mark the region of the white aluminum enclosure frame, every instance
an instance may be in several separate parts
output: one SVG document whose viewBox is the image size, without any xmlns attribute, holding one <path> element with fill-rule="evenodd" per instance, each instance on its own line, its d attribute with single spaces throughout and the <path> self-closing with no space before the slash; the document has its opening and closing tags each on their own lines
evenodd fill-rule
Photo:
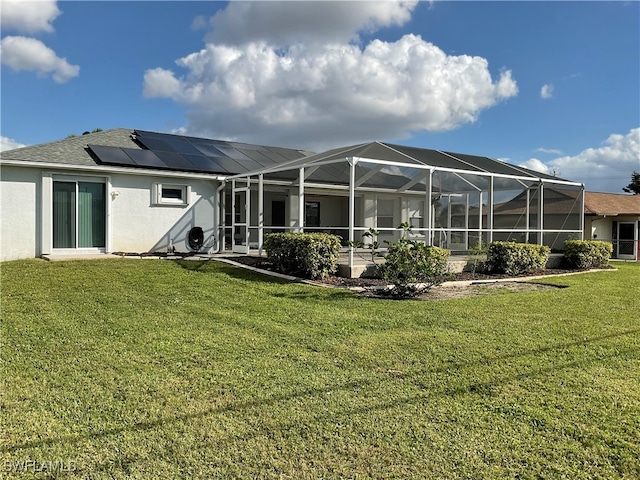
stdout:
<svg viewBox="0 0 640 480">
<path fill-rule="evenodd" d="M 304 218 L 305 196 L 317 191 L 348 195 L 348 226 L 345 233 L 350 245 L 369 228 L 356 224 L 355 196 L 370 193 L 385 193 L 424 199 L 424 227 L 414 230 L 417 238 L 422 238 L 427 244 L 433 244 L 434 235 L 456 231 L 464 232 L 466 239 L 471 232 L 490 243 L 497 236 L 509 234 L 514 228 L 495 228 L 496 193 L 495 186 L 497 181 L 510 181 L 522 186 L 525 211 L 520 216 L 524 216 L 524 227 L 516 229 L 526 242 L 532 239 L 539 244 L 545 244 L 545 234 L 569 234 L 574 238 L 583 238 L 583 228 L 584 184 L 543 176 L 533 176 L 531 171 L 519 170 L 522 174 L 512 175 L 476 169 L 467 170 L 422 164 L 401 152 L 396 151 L 384 144 L 379 144 L 396 153 L 394 159 L 369 158 L 349 154 L 357 147 L 346 147 L 343 155 L 334 151 L 285 163 L 277 166 L 230 177 L 231 181 L 242 180 L 247 182 L 247 188 L 258 189 L 258 223 L 254 228 L 258 229 L 258 248 L 261 253 L 264 229 L 264 192 L 267 186 L 297 189 L 296 201 L 290 201 L 291 215 L 289 231 L 305 231 Z M 434 222 L 433 199 L 438 192 L 434 191 L 434 175 L 441 172 L 454 175 L 467 185 L 468 191 L 479 197 L 481 206 L 473 217 L 479 224 L 477 228 L 469 228 L 470 216 L 469 193 L 460 192 L 459 201 L 465 206 L 464 228 L 451 227 L 451 205 L 449 205 L 449 224 L 445 227 L 437 227 Z M 545 229 L 545 189 L 550 187 L 563 188 L 576 192 L 573 208 L 567 215 L 579 214 L 580 219 L 578 228 Z M 401 188 L 379 188 L 367 186 L 367 181 L 386 168 L 416 170 L 415 174 Z M 323 167 L 341 165 L 348 171 L 348 181 L 341 184 L 313 181 L 312 174 Z M 356 174 L 356 167 L 366 164 L 370 170 L 359 178 Z M 348 250 L 349 268 L 354 267 L 354 248 L 350 246 Z M 468 177 L 482 177 L 486 187 L 478 186 Z M 424 183 L 424 190 L 407 190 L 419 183 Z M 530 210 L 532 200 L 537 213 L 535 220 Z M 398 160 L 399 154 L 406 156 L 407 162 Z M 277 174 L 282 172 L 289 172 L 280 179 Z M 294 171 L 296 180 L 291 180 Z M 456 245 L 468 247 L 468 241 L 463 245 Z M 510 166 L 517 171 L 518 167 Z M 250 193 L 246 198 L 250 201 Z"/>
</svg>

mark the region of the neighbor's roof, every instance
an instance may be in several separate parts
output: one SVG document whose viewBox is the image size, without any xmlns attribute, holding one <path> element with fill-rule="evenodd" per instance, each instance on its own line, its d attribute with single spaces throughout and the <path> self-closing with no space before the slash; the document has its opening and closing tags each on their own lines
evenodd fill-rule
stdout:
<svg viewBox="0 0 640 480">
<path fill-rule="evenodd" d="M 593 192 L 585 192 L 585 214 L 598 215 L 640 215 L 640 195 L 620 194 Z"/>
</svg>

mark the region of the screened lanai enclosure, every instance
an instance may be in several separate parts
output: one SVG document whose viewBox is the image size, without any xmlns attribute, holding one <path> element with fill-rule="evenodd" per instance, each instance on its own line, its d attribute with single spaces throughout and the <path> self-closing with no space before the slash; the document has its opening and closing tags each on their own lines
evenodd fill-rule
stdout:
<svg viewBox="0 0 640 480">
<path fill-rule="evenodd" d="M 363 234 L 373 228 L 379 232 L 378 240 L 398 240 L 402 234 L 401 223 L 406 222 L 411 226 L 410 237 L 459 253 L 465 253 L 476 246 L 499 240 L 543 244 L 556 251 L 561 250 L 565 239 L 581 239 L 583 235 L 583 185 L 484 157 L 375 142 L 316 154 L 265 169 L 228 178 L 224 236 L 236 253 L 261 252 L 265 233 L 288 231 L 325 232 L 339 235 L 348 253 L 349 267 L 353 266 L 353 248 L 347 247 L 350 241 L 363 240 Z"/>
</svg>

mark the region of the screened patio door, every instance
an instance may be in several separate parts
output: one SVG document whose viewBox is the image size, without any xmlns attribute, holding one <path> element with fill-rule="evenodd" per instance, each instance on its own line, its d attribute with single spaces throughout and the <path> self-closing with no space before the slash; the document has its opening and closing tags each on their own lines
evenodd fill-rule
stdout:
<svg viewBox="0 0 640 480">
<path fill-rule="evenodd" d="M 454 251 L 464 251 L 468 249 L 468 235 L 467 231 L 468 225 L 468 199 L 464 202 L 457 200 L 450 201 L 448 215 L 448 225 L 450 229 L 449 234 L 449 243 L 447 248 Z"/>
<path fill-rule="evenodd" d="M 106 244 L 106 185 L 102 182 L 78 181 L 53 181 L 53 249 L 104 249 Z"/>
<path fill-rule="evenodd" d="M 247 186 L 241 187 L 236 187 L 234 181 L 232 196 L 232 208 L 233 212 L 232 225 L 233 236 L 232 243 L 232 251 L 235 253 L 249 254 L 249 230 L 250 208 L 250 190 Z"/>
<path fill-rule="evenodd" d="M 618 253 L 617 257 L 620 259 L 635 260 L 635 231 L 636 231 L 634 222 L 619 222 L 617 236 Z"/>
</svg>

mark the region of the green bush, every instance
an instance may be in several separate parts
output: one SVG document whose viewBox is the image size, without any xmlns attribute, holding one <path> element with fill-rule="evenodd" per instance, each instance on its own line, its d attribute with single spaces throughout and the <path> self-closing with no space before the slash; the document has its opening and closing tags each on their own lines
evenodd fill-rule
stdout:
<svg viewBox="0 0 640 480">
<path fill-rule="evenodd" d="M 289 232 L 268 234 L 265 236 L 264 247 L 267 253 L 267 258 L 280 273 L 313 279 L 321 279 L 337 270 L 340 245 L 340 238 L 335 235 L 320 233 L 294 233 Z"/>
<path fill-rule="evenodd" d="M 568 240 L 564 242 L 564 258 L 565 262 L 570 268 L 583 269 L 596 268 L 606 266 L 612 254 L 613 248 L 612 244 L 608 242 L 596 240 Z"/>
<path fill-rule="evenodd" d="M 515 275 L 534 272 L 545 268 L 550 254 L 550 250 L 549 246 L 497 241 L 489 244 L 488 248 L 486 264 L 488 271 Z"/>
<path fill-rule="evenodd" d="M 393 284 L 392 295 L 400 297 L 412 297 L 421 292 L 441 283 L 448 276 L 448 269 L 447 260 L 451 251 L 427 245 L 420 242 L 403 238 L 397 242 L 389 244 L 388 250 L 385 259 L 385 263 L 378 266 L 378 272 L 383 279 Z"/>
</svg>

